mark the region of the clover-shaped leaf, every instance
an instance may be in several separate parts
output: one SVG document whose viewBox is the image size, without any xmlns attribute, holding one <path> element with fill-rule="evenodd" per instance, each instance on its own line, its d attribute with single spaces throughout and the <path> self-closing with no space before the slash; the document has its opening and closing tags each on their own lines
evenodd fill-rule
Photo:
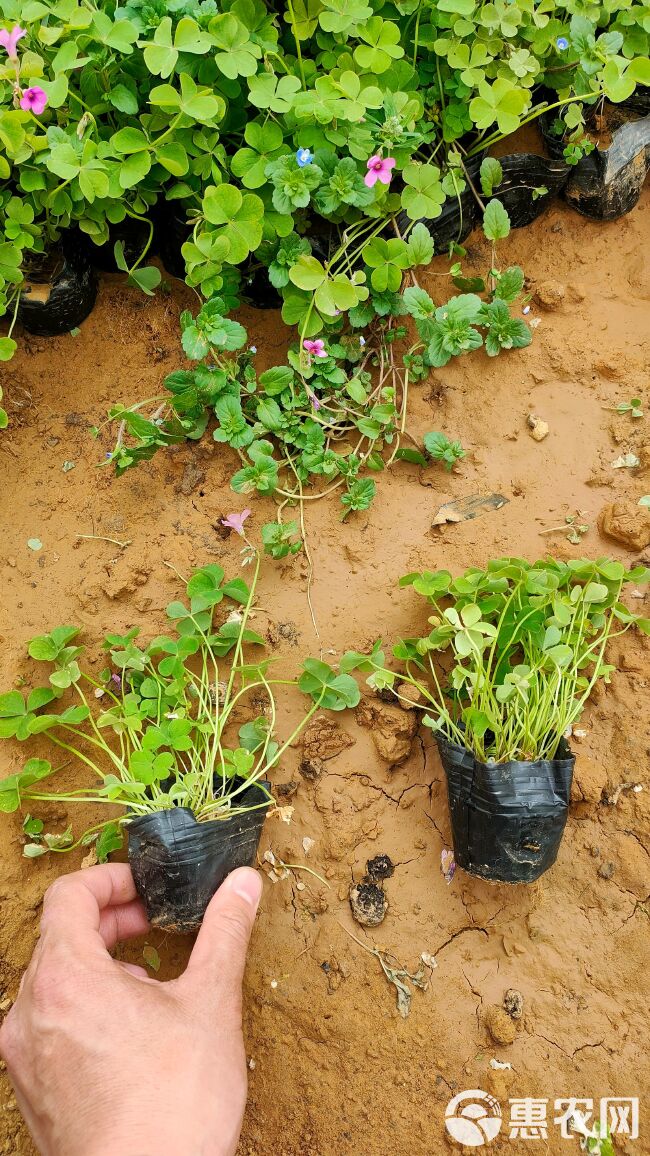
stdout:
<svg viewBox="0 0 650 1156">
<path fill-rule="evenodd" d="M 356 706 L 360 700 L 360 692 L 357 683 L 349 674 L 337 674 L 329 665 L 321 661 L 310 658 L 304 661 L 303 672 L 298 682 L 299 688 L 305 693 L 311 696 L 314 702 L 326 709 L 338 711 Z"/>
<path fill-rule="evenodd" d="M 202 207 L 205 219 L 217 228 L 217 236 L 229 244 L 225 258 L 232 265 L 241 263 L 250 253 L 258 247 L 262 237 L 262 226 L 264 214 L 264 205 L 260 198 L 253 193 L 243 194 L 234 186 L 227 183 L 216 186 L 208 186 L 203 197 Z"/>
<path fill-rule="evenodd" d="M 402 204 L 411 220 L 426 219 L 434 219 L 440 216 L 446 196 L 442 186 L 440 169 L 436 165 L 411 163 L 405 166 L 402 174 L 405 184 L 401 198 Z"/>
</svg>

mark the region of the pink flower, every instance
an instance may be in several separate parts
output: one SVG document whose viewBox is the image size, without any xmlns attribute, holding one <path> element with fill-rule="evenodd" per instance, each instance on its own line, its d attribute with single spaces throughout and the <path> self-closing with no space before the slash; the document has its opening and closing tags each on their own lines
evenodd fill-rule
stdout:
<svg viewBox="0 0 650 1156">
<path fill-rule="evenodd" d="M 312 407 L 314 411 L 318 411 L 321 407 L 321 403 L 315 393 L 308 389 L 307 390 L 307 395 L 310 401 Z"/>
<path fill-rule="evenodd" d="M 234 531 L 241 536 L 244 536 L 244 531 L 243 524 L 251 513 L 251 509 L 246 509 L 239 513 L 231 513 L 225 518 L 221 520 L 221 524 Z"/>
<path fill-rule="evenodd" d="M 367 187 L 373 187 L 378 180 L 385 185 L 389 185 L 392 175 L 392 170 L 396 163 L 395 159 L 391 157 L 383 158 L 377 155 L 370 157 L 367 163 L 368 172 L 363 180 Z"/>
<path fill-rule="evenodd" d="M 17 60 L 17 44 L 20 39 L 26 35 L 26 30 L 21 28 L 19 25 L 15 25 L 10 32 L 4 29 L 0 29 L 0 44 L 5 50 L 10 60 L 14 61 Z"/>
<path fill-rule="evenodd" d="M 47 104 L 48 100 L 47 96 L 44 90 L 37 86 L 33 86 L 24 90 L 21 97 L 20 106 L 24 111 L 31 111 L 34 115 L 38 116 L 42 114 Z"/>
<path fill-rule="evenodd" d="M 328 355 L 325 349 L 325 344 L 323 339 L 309 340 L 305 339 L 303 342 L 303 347 L 307 353 L 317 358 L 326 358 Z"/>
</svg>

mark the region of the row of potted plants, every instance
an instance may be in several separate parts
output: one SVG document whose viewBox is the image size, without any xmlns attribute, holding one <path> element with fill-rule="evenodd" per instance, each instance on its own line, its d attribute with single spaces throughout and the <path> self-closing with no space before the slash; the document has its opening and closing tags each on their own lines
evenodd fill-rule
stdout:
<svg viewBox="0 0 650 1156">
<path fill-rule="evenodd" d="M 217 294 L 230 306 L 246 288 L 246 262 L 283 270 L 272 279 L 282 298 L 284 319 L 308 339 L 337 328 L 338 317 L 363 306 L 375 316 L 373 293 L 408 267 L 402 256 L 382 278 L 379 245 L 407 239 L 416 220 L 437 220 L 472 187 L 469 161 L 546 109 L 559 115 L 564 159 L 573 163 L 594 146 L 585 134 L 585 117 L 602 96 L 621 103 L 650 81 L 650 65 L 643 7 L 615 2 L 586 11 L 578 0 L 537 7 L 526 0 L 477 4 L 475 0 L 311 1 L 266 6 L 259 0 L 235 0 L 220 11 L 208 0 L 192 0 L 170 7 L 134 1 L 73 6 L 66 0 L 47 0 L 29 5 L 7 0 L 0 37 L 0 310 L 17 317 L 26 274 L 71 225 L 98 247 L 116 243 L 115 259 L 147 293 L 156 288 L 160 271 L 145 264 L 155 231 L 148 212 L 157 202 L 167 215 L 163 236 L 180 240 L 186 279 L 208 299 Z M 0 356 L 9 358 L 14 348 L 11 332 L 0 342 Z"/>
<path fill-rule="evenodd" d="M 222 568 L 212 564 L 194 573 L 186 584 L 186 598 L 166 608 L 175 631 L 140 644 L 137 630 L 105 638 L 108 666 L 97 678 L 82 666 L 76 627 L 60 627 L 30 642 L 29 656 L 48 665 L 49 676 L 26 695 L 16 689 L 0 696 L 0 736 L 24 742 L 45 733 L 64 759 L 58 767 L 40 757 L 29 758 L 21 771 L 0 782 L 0 810 L 10 813 L 42 801 L 87 802 L 111 812 L 76 840 L 70 827 L 62 833 L 46 832 L 42 821 L 28 813 L 23 821 L 28 858 L 94 843 L 99 860 L 121 845 L 125 827 L 134 877 L 155 925 L 182 931 L 196 928 L 212 895 L 228 871 L 253 859 L 266 813 L 274 802 L 268 778 L 316 710 L 340 710 L 357 705 L 361 694 L 354 673 L 365 674 L 372 692 L 393 694 L 410 709 L 417 703 L 424 724 L 434 732 L 446 774 L 456 863 L 486 879 L 517 883 L 533 881 L 555 861 L 567 817 L 574 759 L 566 739 L 598 682 L 609 679 L 606 645 L 632 627 L 650 635 L 650 620 L 630 612 L 620 597 L 625 586 L 649 582 L 650 570 L 606 559 L 528 562 L 506 557 L 453 578 L 446 570 L 409 574 L 400 582 L 429 601 L 428 633 L 398 642 L 389 666 L 379 641 L 369 654 L 350 651 L 341 657 L 338 672 L 320 660 L 306 659 L 297 682 L 275 679 L 250 618 L 260 565 L 259 552 L 247 541 L 242 554 L 254 567 L 250 585 L 238 577 L 226 582 Z M 281 740 L 276 733 L 277 689 L 296 684 L 309 704 L 292 734 Z M 46 782 L 69 764 L 74 761 L 67 785 L 54 792 Z M 232 525 L 244 536 L 242 516 L 232 515 Z M 113 816 L 116 803 L 127 809 L 120 819 Z"/>
</svg>

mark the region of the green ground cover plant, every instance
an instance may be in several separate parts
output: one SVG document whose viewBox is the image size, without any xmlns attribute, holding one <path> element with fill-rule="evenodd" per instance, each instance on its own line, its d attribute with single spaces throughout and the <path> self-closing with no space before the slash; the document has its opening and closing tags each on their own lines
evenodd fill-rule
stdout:
<svg viewBox="0 0 650 1156">
<path fill-rule="evenodd" d="M 260 565 L 260 552 L 245 539 L 242 558 L 253 570 L 249 584 L 240 576 L 228 580 L 221 567 L 213 563 L 194 572 L 185 585 L 185 599 L 171 602 L 166 611 L 172 630 L 141 644 L 137 627 L 123 635 L 109 634 L 103 643 L 108 665 L 97 677 L 84 662 L 78 627 L 64 625 L 30 641 L 28 655 L 46 668 L 43 682 L 26 693 L 16 688 L 0 696 L 0 738 L 29 743 L 44 734 L 60 759 L 30 757 L 19 772 L 0 780 L 0 811 L 10 812 L 48 800 L 68 804 L 83 802 L 111 807 L 111 818 L 101 821 L 75 839 L 71 827 L 56 835 L 46 831 L 42 820 L 28 812 L 22 825 L 29 840 L 23 851 L 28 858 L 94 843 L 100 861 L 122 844 L 122 828 L 129 818 L 175 807 L 189 807 L 199 822 L 218 821 L 242 812 L 241 795 L 252 783 L 265 779 L 318 709 L 339 711 L 357 704 L 360 698 L 356 680 L 317 659 L 305 659 L 299 680 L 275 678 L 262 636 L 251 625 Z M 307 698 L 304 714 L 286 740 L 277 736 L 276 707 L 278 693 L 297 685 Z M 56 790 L 48 781 L 71 762 L 80 771 L 80 785 Z M 243 539 L 246 511 L 224 519 Z M 128 809 L 122 819 L 113 818 L 115 803 Z M 244 709 L 250 716 L 240 726 L 233 721 Z"/>
<path fill-rule="evenodd" d="M 579 718 L 597 681 L 608 681 L 615 668 L 606 661 L 607 644 L 633 627 L 650 635 L 650 620 L 630 611 L 620 599 L 625 585 L 650 582 L 650 569 L 641 565 L 627 571 L 621 562 L 606 559 L 559 561 L 552 559 L 531 563 L 514 557 L 491 561 L 486 568 L 472 567 L 455 579 L 446 571 L 411 573 L 401 579 L 400 586 L 410 587 L 430 603 L 429 632 L 424 637 L 403 639 L 394 647 L 393 654 L 406 668 L 399 674 L 387 667 L 380 642 L 368 656 L 349 651 L 341 660 L 341 671 L 364 671 L 374 689 L 394 688 L 401 682 L 411 683 L 424 698 L 424 724 L 456 744 L 468 748 L 480 762 L 553 759 L 561 740 Z"/>
<path fill-rule="evenodd" d="M 396 237 L 381 235 L 399 211 L 411 222 L 440 215 L 443 204 L 466 188 L 465 161 L 537 116 L 541 108 L 556 108 L 570 137 L 568 149 L 580 153 L 585 111 L 603 96 L 620 103 L 650 81 L 648 16 L 643 5 L 614 0 L 599 5 L 570 0 L 477 2 L 473 0 L 292 0 L 274 7 L 257 0 L 128 0 L 124 3 L 65 0 L 5 0 L 0 37 L 0 310 L 13 315 L 29 259 L 46 251 L 63 229 L 74 224 L 95 243 L 107 242 L 111 228 L 128 217 L 144 220 L 155 201 L 173 202 L 191 232 L 184 247 L 188 281 L 206 297 L 236 298 L 241 265 L 252 255 L 270 270 L 283 295 L 285 320 L 311 339 L 341 313 L 365 306 L 372 297 L 397 291 L 403 270 L 417 264 Z M 128 269 L 146 291 L 153 287 L 156 271 L 142 269 L 149 241 Z M 324 256 L 307 249 L 313 231 L 326 235 Z M 0 357 L 11 356 L 13 337 L 2 337 Z M 360 253 L 370 274 L 364 281 L 356 263 Z"/>
</svg>

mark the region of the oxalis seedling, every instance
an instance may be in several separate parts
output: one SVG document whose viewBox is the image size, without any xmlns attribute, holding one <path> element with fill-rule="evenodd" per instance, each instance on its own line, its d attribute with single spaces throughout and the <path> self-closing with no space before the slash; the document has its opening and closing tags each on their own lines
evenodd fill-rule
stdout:
<svg viewBox="0 0 650 1156">
<path fill-rule="evenodd" d="M 57 764 L 40 757 L 29 758 L 20 771 L 0 781 L 0 810 L 9 813 L 41 801 L 93 803 L 112 812 L 74 840 L 70 827 L 61 836 L 44 833 L 43 821 L 28 812 L 22 827 L 30 841 L 24 851 L 29 858 L 93 843 L 100 862 L 122 844 L 122 830 L 131 818 L 176 807 L 189 807 L 200 823 L 226 819 L 250 809 L 241 805 L 241 794 L 275 767 L 318 709 L 340 710 L 357 705 L 360 695 L 355 679 L 316 659 L 306 659 L 299 680 L 272 678 L 263 639 L 250 625 L 260 567 L 260 553 L 248 540 L 244 548 L 253 570 L 249 585 L 240 576 L 227 580 L 222 568 L 214 563 L 195 571 L 186 583 L 186 599 L 170 602 L 166 612 L 174 631 L 140 644 L 138 628 L 107 636 L 103 644 L 111 662 L 98 677 L 84 667 L 78 627 L 62 626 L 29 642 L 28 654 L 49 671 L 44 683 L 25 694 L 15 689 L 0 696 L 0 738 L 27 742 L 44 733 L 64 758 Z M 311 700 L 301 720 L 284 742 L 276 736 L 277 689 L 297 686 Z M 72 765 L 84 778 L 77 784 L 50 790 L 48 780 Z M 237 728 L 233 719 L 259 698 L 265 702 L 263 713 L 254 713 Z M 116 820 L 111 809 L 118 804 L 127 807 L 127 814 Z"/>
<path fill-rule="evenodd" d="M 400 235 L 391 239 L 346 229 L 335 253 L 324 263 L 313 255 L 309 241 L 294 234 L 283 240 L 268 270 L 274 284 L 294 287 L 301 308 L 286 318 L 299 324 L 299 341 L 288 349 L 287 363 L 257 373 L 255 366 L 256 349 L 243 326 L 226 315 L 233 305 L 227 295 L 213 296 L 194 317 L 188 310 L 181 317 L 183 349 L 195 368 L 173 372 L 163 382 L 168 392 L 129 407 L 115 406 L 109 412 L 109 422 L 117 423 L 117 438 L 108 456 L 118 476 L 167 445 L 201 438 L 214 418 L 213 439 L 236 450 L 242 464 L 230 482 L 236 493 L 272 495 L 281 503 L 310 501 L 339 490 L 344 516 L 369 508 L 377 489 L 372 475 L 401 459 L 427 464 L 420 450 L 405 446 L 409 385 L 425 377 L 430 367 L 442 367 L 452 358 L 483 346 L 490 356 L 531 343 L 531 328 L 510 310 L 523 291 L 524 275 L 518 267 L 498 270 L 494 245 L 510 233 L 508 214 L 494 197 L 484 208 L 484 233 L 493 245 L 491 268 L 486 278 L 463 278 L 458 262 L 449 271 L 456 288 L 472 288 L 438 306 L 418 284 L 415 271 L 433 258 L 433 239 L 425 224 L 410 216 Z M 401 348 L 409 332 L 399 319 L 412 315 L 419 338 L 415 344 Z M 339 295 L 331 306 L 332 284 L 343 294 L 343 280 L 357 286 L 352 296 Z M 503 177 L 496 161 L 489 172 L 495 186 Z M 140 412 L 151 407 L 150 418 Z"/>
<path fill-rule="evenodd" d="M 379 641 L 369 655 L 349 651 L 340 662 L 341 670 L 365 672 L 374 689 L 394 688 L 403 681 L 417 689 L 426 701 L 423 723 L 453 742 L 470 750 L 481 763 L 554 758 L 563 735 L 577 721 L 597 681 L 608 681 L 615 668 L 605 661 L 606 644 L 633 626 L 650 635 L 650 619 L 632 613 L 621 600 L 622 589 L 630 582 L 637 584 L 650 582 L 650 570 L 642 565 L 627 571 L 621 562 L 604 559 L 562 562 L 551 559 L 531 564 L 515 557 L 491 561 L 485 569 L 471 568 L 455 580 L 448 571 L 411 573 L 399 582 L 425 597 L 432 607 L 427 636 L 402 640 L 394 647 L 393 656 L 405 665 L 405 674 L 388 669 Z M 446 654 L 443 676 L 435 660 L 438 654 Z"/>
</svg>

